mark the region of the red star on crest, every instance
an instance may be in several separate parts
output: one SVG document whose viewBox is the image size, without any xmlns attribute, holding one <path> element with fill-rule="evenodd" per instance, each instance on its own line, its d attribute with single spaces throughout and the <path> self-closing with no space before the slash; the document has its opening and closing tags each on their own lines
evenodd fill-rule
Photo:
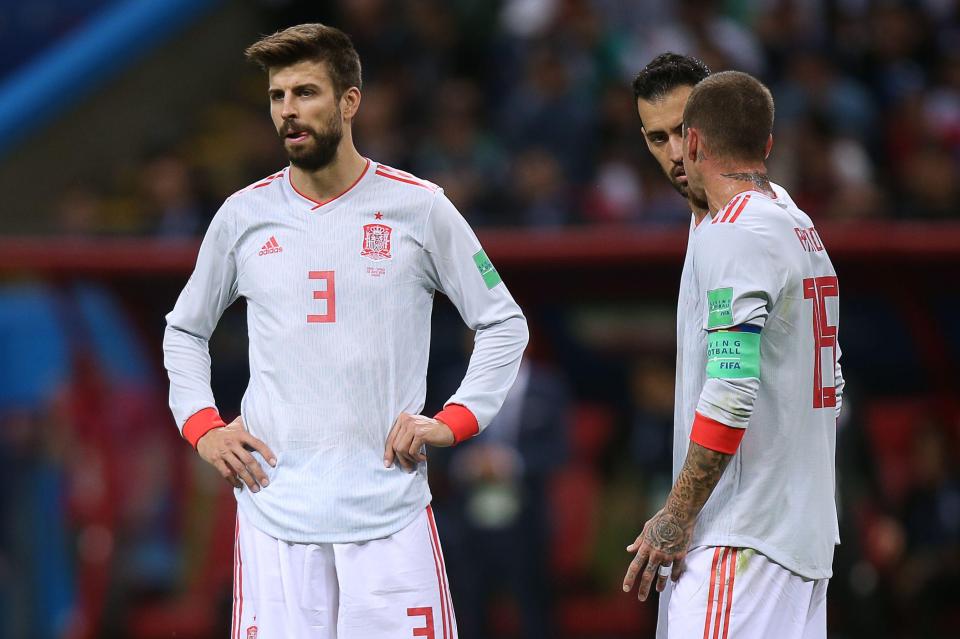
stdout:
<svg viewBox="0 0 960 639">
<path fill-rule="evenodd" d="M 375 215 L 375 219 L 380 220 L 382 220 L 383 216 L 384 215 L 380 212 L 376 212 Z"/>
</svg>

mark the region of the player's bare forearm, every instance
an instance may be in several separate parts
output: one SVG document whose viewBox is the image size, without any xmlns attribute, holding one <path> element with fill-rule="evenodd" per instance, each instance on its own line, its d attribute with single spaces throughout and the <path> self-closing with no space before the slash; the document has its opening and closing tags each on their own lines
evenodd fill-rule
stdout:
<svg viewBox="0 0 960 639">
<path fill-rule="evenodd" d="M 717 484 L 732 456 L 706 448 L 691 441 L 683 467 L 662 511 L 652 522 L 647 531 L 647 538 L 652 546 L 671 553 L 682 552 L 687 548 L 677 546 L 686 543 L 698 515 Z"/>
<path fill-rule="evenodd" d="M 676 580 L 683 571 L 683 561 L 689 546 L 697 516 L 717 484 L 732 456 L 706 448 L 691 441 L 683 467 L 664 507 L 646 523 L 641 533 L 634 542 L 627 547 L 627 551 L 636 554 L 629 566 L 623 585 L 624 591 L 631 591 L 639 577 L 638 598 L 645 600 L 653 583 L 658 591 L 663 591 L 668 573 Z M 661 566 L 665 572 L 658 572 Z"/>
</svg>

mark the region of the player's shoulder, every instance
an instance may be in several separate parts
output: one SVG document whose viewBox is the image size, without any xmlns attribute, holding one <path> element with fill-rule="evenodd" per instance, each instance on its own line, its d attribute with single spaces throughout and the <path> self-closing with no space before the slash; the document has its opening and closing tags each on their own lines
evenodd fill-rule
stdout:
<svg viewBox="0 0 960 639">
<path fill-rule="evenodd" d="M 242 188 L 231 195 L 226 199 L 225 203 L 242 204 L 258 196 L 263 197 L 279 197 L 282 182 L 287 179 L 288 166 L 277 172 L 255 181 Z"/>
<path fill-rule="evenodd" d="M 758 256 L 770 253 L 783 224 L 788 217 L 780 203 L 766 195 L 756 191 L 746 191 L 736 195 L 710 219 L 704 221 L 702 232 L 698 232 L 698 250 L 711 256 L 727 255 L 731 257 L 748 252 Z"/>
<path fill-rule="evenodd" d="M 780 230 L 785 226 L 790 226 L 794 215 L 798 212 L 795 205 L 788 195 L 773 197 L 758 191 L 746 191 L 736 195 L 714 215 L 707 226 L 707 230 L 714 234 L 722 235 L 759 234 L 763 235 Z"/>
<path fill-rule="evenodd" d="M 790 207 L 795 207 L 796 205 L 792 197 L 787 190 L 781 185 L 771 181 L 770 184 L 771 188 L 776 196 L 775 200 L 782 205 Z"/>
<path fill-rule="evenodd" d="M 407 197 L 432 199 L 437 193 L 443 191 L 438 185 L 407 172 L 378 162 L 373 162 L 373 177 L 377 184 L 384 188 L 396 190 L 402 197 Z"/>
</svg>

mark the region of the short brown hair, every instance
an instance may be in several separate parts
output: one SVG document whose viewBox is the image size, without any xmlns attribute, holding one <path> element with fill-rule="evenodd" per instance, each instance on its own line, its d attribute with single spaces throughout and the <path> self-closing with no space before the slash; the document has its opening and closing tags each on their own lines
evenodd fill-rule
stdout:
<svg viewBox="0 0 960 639">
<path fill-rule="evenodd" d="M 768 138 L 772 132 L 774 117 L 774 103 L 771 93 L 765 85 L 749 74 L 735 71 L 726 71 L 711 75 L 697 84 L 691 93 L 685 106 L 683 118 L 685 128 L 696 128 L 701 132 L 710 151 L 718 156 L 747 161 L 764 160 Z"/>
<path fill-rule="evenodd" d="M 245 57 L 267 71 L 273 68 L 281 68 L 306 60 L 322 61 L 326 63 L 333 83 L 336 96 L 340 96 L 351 87 L 361 88 L 361 66 L 359 57 L 348 35 L 339 29 L 318 23 L 296 25 L 262 38 L 245 50 Z"/>
</svg>

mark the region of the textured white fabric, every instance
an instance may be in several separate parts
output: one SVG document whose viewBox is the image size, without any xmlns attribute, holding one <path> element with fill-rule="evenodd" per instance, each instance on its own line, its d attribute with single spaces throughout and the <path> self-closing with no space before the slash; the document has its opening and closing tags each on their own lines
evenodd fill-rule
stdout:
<svg viewBox="0 0 960 639">
<path fill-rule="evenodd" d="M 822 386 L 836 385 L 837 407 L 814 408 L 814 300 L 804 298 L 804 279 L 836 276 L 826 252 L 801 243 L 795 229 L 809 229 L 814 225 L 779 186 L 776 201 L 754 191 L 735 222 L 720 222 L 709 216 L 698 226 L 692 225 L 678 304 L 678 342 L 674 442 L 674 480 L 679 473 L 688 450 L 695 411 L 730 426 L 747 426 L 746 436 L 699 516 L 691 545 L 741 546 L 755 549 L 792 571 L 807 578 L 823 578 L 832 575 L 833 547 L 839 540 L 835 500 L 835 422 L 844 383 L 839 368 L 840 348 L 821 348 Z M 760 378 L 753 399 L 732 380 L 706 380 L 708 290 L 732 288 L 731 326 L 749 323 L 762 328 Z M 838 296 L 824 297 L 827 324 L 839 326 Z M 748 419 L 742 419 L 746 404 Z"/>
<path fill-rule="evenodd" d="M 258 528 L 276 538 L 294 542 L 352 542 L 385 537 L 406 526 L 430 502 L 426 463 L 408 474 L 397 464 L 387 470 L 382 462 L 387 435 L 399 412 L 420 413 L 424 404 L 434 291 L 444 292 L 457 307 L 466 324 L 476 331 L 474 351 L 463 383 L 448 403 L 462 404 L 475 415 L 482 430 L 495 416 L 514 380 L 527 339 L 526 321 L 504 284 L 481 258 L 477 237 L 438 186 L 371 161 L 358 182 L 341 196 L 321 206 L 298 193 L 287 169 L 228 198 L 211 223 L 202 244 L 195 269 L 168 318 L 164 341 L 165 363 L 171 381 L 170 404 L 179 428 L 198 410 L 216 406 L 211 389 L 208 341 L 224 309 L 241 296 L 246 300 L 249 341 L 250 380 L 242 402 L 242 415 L 249 431 L 269 445 L 279 460 L 276 469 L 261 461 L 271 484 L 256 494 L 244 489 L 236 491 L 240 508 Z"/>
<path fill-rule="evenodd" d="M 239 511 L 235 546 L 233 606 L 231 639 L 391 639 L 397 637 L 432 637 L 436 639 L 456 639 L 457 627 L 435 524 L 431 512 L 424 508 L 410 524 L 390 537 L 367 542 L 340 544 L 296 544 L 280 541 L 258 530 Z"/>
<path fill-rule="evenodd" d="M 676 582 L 668 581 L 659 601 L 656 639 L 685 639 L 707 637 L 722 639 L 826 639 L 826 616 L 828 579 L 804 579 L 749 548 L 698 547 L 691 550 L 686 559 L 686 570 Z"/>
</svg>

